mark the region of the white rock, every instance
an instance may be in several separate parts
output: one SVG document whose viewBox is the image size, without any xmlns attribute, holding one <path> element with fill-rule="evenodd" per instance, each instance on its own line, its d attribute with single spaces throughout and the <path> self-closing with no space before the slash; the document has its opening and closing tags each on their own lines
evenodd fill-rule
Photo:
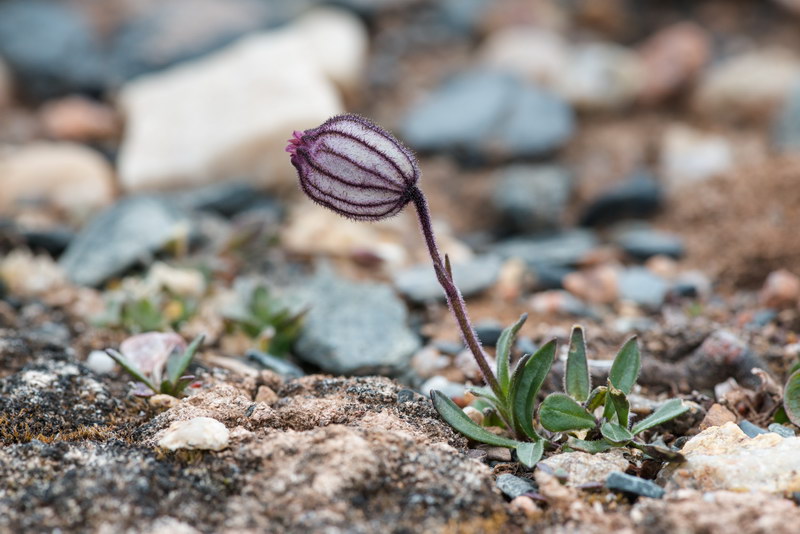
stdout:
<svg viewBox="0 0 800 534">
<path fill-rule="evenodd" d="M 12 294 L 19 296 L 36 296 L 41 297 L 58 290 L 66 285 L 66 279 L 63 271 L 55 261 L 48 255 L 41 255 L 35 256 L 30 252 L 19 247 L 0 259 L 0 278 Z"/>
<path fill-rule="evenodd" d="M 622 108 L 632 103 L 638 96 L 643 86 L 643 66 L 637 54 L 626 47 L 608 43 L 590 43 L 576 47 L 563 68 L 559 92 L 579 109 L 590 111 L 607 111 Z"/>
<path fill-rule="evenodd" d="M 7 107 L 11 103 L 13 91 L 13 88 L 11 76 L 11 72 L 2 59 L 0 57 L 0 109 Z"/>
<path fill-rule="evenodd" d="M 156 262 L 150 269 L 147 276 L 148 283 L 153 285 L 156 292 L 162 288 L 166 289 L 175 294 L 181 296 L 200 297 L 205 293 L 206 287 L 206 282 L 203 274 L 199 271 L 193 269 L 173 267 L 163 262 Z"/>
<path fill-rule="evenodd" d="M 21 147 L 0 147 L 0 211 L 7 210 L 24 203 L 42 202 L 67 211 L 93 209 L 110 204 L 114 196 L 113 171 L 100 154 L 81 145 L 70 143 L 50 143 L 40 142 Z"/>
<path fill-rule="evenodd" d="M 623 449 L 612 449 L 611 451 L 595 454 L 591 454 L 578 451 L 574 452 L 557 454 L 549 457 L 541 462 L 556 470 L 561 469 L 567 473 L 567 486 L 576 486 L 596 482 L 604 482 L 610 473 L 617 471 L 625 471 L 628 467 L 629 463 L 623 454 Z"/>
<path fill-rule="evenodd" d="M 660 164 L 662 174 L 669 187 L 674 188 L 684 184 L 703 180 L 722 173 L 730 169 L 734 163 L 733 149 L 728 141 L 721 136 L 696 130 L 684 125 L 675 125 L 668 128 L 663 135 L 661 149 Z"/>
<path fill-rule="evenodd" d="M 693 98 L 693 106 L 697 112 L 705 116 L 724 121 L 740 121 L 745 119 L 762 120 L 769 120 L 776 110 L 784 101 L 800 74 L 800 59 L 794 54 L 779 47 L 754 51 L 730 58 L 709 70 L 702 79 Z"/>
<path fill-rule="evenodd" d="M 721 426 L 710 427 L 687 442 L 681 451 L 688 461 L 673 465 L 663 471 L 659 476 L 666 481 L 666 489 L 690 488 L 705 491 L 725 490 L 736 491 L 791 492 L 800 491 L 800 437 L 784 438 L 775 433 L 762 434 L 750 439 L 735 423 L 729 422 Z"/>
<path fill-rule="evenodd" d="M 335 84 L 349 88 L 355 85 L 366 54 L 365 30 L 352 16 L 333 10 L 311 13 L 283 29 L 251 35 L 210 56 L 135 80 L 123 88 L 119 102 L 128 122 L 121 149 L 119 169 L 121 183 L 127 191 L 162 189 L 206 183 L 233 177 L 248 179 L 259 185 L 277 187 L 293 183 L 294 171 L 283 152 L 290 132 L 316 126 L 332 115 L 342 112 L 343 106 Z"/>
<path fill-rule="evenodd" d="M 186 421 L 177 421 L 171 424 L 158 443 L 159 447 L 174 451 L 178 449 L 201 450 L 208 450 L 219 451 L 225 449 L 229 444 L 230 433 L 223 423 L 210 417 L 197 417 Z"/>
<path fill-rule="evenodd" d="M 103 351 L 99 350 L 95 350 L 90 352 L 85 362 L 85 365 L 94 372 L 100 374 L 104 374 L 112 372 L 116 365 L 115 361 Z"/>
<path fill-rule="evenodd" d="M 478 56 L 484 64 L 514 73 L 543 87 L 554 89 L 559 86 L 561 76 L 568 61 L 569 50 L 564 40 L 559 34 L 534 27 L 520 26 L 501 29 L 489 35 L 478 52 Z"/>
</svg>

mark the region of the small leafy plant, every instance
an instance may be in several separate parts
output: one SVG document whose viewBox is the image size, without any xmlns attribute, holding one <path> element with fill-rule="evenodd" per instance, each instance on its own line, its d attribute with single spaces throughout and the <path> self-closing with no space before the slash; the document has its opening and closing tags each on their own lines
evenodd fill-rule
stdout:
<svg viewBox="0 0 800 534">
<path fill-rule="evenodd" d="M 184 350 L 177 350 L 181 344 L 175 343 L 166 345 L 166 350 L 162 351 L 148 347 L 157 353 L 149 356 L 144 361 L 148 362 L 147 369 L 143 368 L 132 359 L 120 352 L 113 349 L 106 349 L 106 353 L 130 375 L 137 383 L 137 387 L 133 392 L 138 396 L 149 396 L 160 393 L 178 397 L 182 394 L 184 389 L 194 380 L 195 376 L 185 374 L 204 338 L 202 334 L 194 339 Z M 175 334 L 169 334 L 149 333 L 138 337 L 153 336 L 178 336 Z"/>
<path fill-rule="evenodd" d="M 469 319 L 463 298 L 453 278 L 449 258 L 440 254 L 434 236 L 428 204 L 418 185 L 420 171 L 413 153 L 388 132 L 363 117 L 347 114 L 331 118 L 320 126 L 303 132 L 295 131 L 286 149 L 297 172 L 302 189 L 315 202 L 347 218 L 373 222 L 396 215 L 410 202 L 414 205 L 437 279 L 444 290 L 451 311 L 487 385 L 474 391 L 497 415 L 511 437 L 496 434 L 472 421 L 453 401 L 439 391 L 431 391 L 433 405 L 444 420 L 464 435 L 476 441 L 514 449 L 522 464 L 533 466 L 542 456 L 546 441 L 556 441 L 555 437 L 543 438 L 534 421 L 536 398 L 552 364 L 556 350 L 555 340 L 548 342 L 534 354 L 524 356 L 511 368 L 510 348 L 526 317 L 504 331 L 498 343 L 496 371 L 492 370 Z M 591 389 L 582 330 L 578 327 L 573 333 L 568 359 L 564 394 L 556 393 L 547 397 L 541 407 L 539 421 L 546 431 L 570 434 L 572 447 L 596 451 L 609 447 L 635 444 L 634 435 L 683 413 L 686 409 L 680 400 L 669 401 L 649 417 L 631 426 L 627 397 L 639 373 L 640 357 L 635 339 L 628 341 L 617 356 L 607 385 Z M 602 406 L 604 412 L 598 419 L 593 413 Z"/>
<path fill-rule="evenodd" d="M 138 296 L 120 294 L 108 297 L 105 313 L 94 321 L 99 325 L 120 328 L 128 332 L 135 333 L 171 329 L 175 329 L 195 315 L 199 304 L 193 299 L 176 295 L 164 291 L 157 294 Z"/>
<path fill-rule="evenodd" d="M 273 296 L 265 286 L 258 286 L 252 293 L 242 312 L 229 314 L 226 317 L 232 330 L 240 330 L 247 336 L 256 340 L 259 350 L 270 353 L 275 356 L 284 356 L 289 352 L 300 332 L 305 311 L 296 312 L 285 306 L 283 302 Z"/>
</svg>

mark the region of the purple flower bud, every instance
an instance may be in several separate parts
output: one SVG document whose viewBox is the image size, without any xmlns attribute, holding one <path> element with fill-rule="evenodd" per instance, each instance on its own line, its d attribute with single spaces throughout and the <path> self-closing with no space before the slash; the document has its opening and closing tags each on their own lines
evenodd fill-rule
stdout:
<svg viewBox="0 0 800 534">
<path fill-rule="evenodd" d="M 318 127 L 304 132 L 295 131 L 285 150 L 291 154 L 291 161 L 297 170 L 302 188 L 312 200 L 344 216 L 358 220 L 375 220 L 395 215 L 412 199 L 419 176 L 419 169 L 414 155 L 394 137 L 383 129 L 370 121 L 357 115 L 347 114 L 333 117 Z"/>
</svg>

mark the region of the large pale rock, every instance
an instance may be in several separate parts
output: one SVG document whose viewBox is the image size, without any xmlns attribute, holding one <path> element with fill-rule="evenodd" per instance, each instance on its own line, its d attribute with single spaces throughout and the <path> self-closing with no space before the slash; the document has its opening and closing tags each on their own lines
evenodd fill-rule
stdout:
<svg viewBox="0 0 800 534">
<path fill-rule="evenodd" d="M 667 490 L 686 488 L 708 491 L 724 490 L 737 491 L 788 492 L 800 491 L 800 437 L 784 438 L 775 433 L 761 434 L 751 439 L 734 423 L 728 422 L 723 425 L 709 428 L 687 442 L 681 451 L 688 461 L 684 463 L 671 465 L 660 476 L 665 480 Z"/>
<path fill-rule="evenodd" d="M 68 143 L 47 143 L 41 142 L 18 148 L 0 149 L 0 211 L 8 210 L 22 203 L 43 203 L 67 210 L 81 210 L 101 207 L 111 203 L 114 195 L 113 172 L 109 164 L 97 152 L 80 145 Z"/>
<path fill-rule="evenodd" d="M 366 37 L 363 27 L 350 15 L 332 9 L 313 12 L 283 29 L 249 36 L 211 56 L 133 81 L 122 89 L 120 105 L 128 121 L 120 156 L 120 180 L 125 190 L 134 191 L 172 188 L 241 177 L 259 185 L 279 186 L 293 178 L 294 172 L 283 152 L 288 137 L 294 131 L 312 127 L 344 109 L 336 86 L 347 87 L 355 84 L 366 54 Z"/>
<path fill-rule="evenodd" d="M 783 103 L 800 74 L 800 59 L 788 50 L 776 48 L 754 51 L 730 58 L 709 70 L 700 83 L 693 100 L 694 107 L 702 115 L 724 121 L 757 120 L 770 119 L 778 107 Z"/>
</svg>

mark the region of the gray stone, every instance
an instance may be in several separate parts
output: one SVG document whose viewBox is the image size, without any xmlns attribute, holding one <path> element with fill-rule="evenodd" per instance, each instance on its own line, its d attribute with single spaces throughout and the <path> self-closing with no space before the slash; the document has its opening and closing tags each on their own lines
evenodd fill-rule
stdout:
<svg viewBox="0 0 800 534">
<path fill-rule="evenodd" d="M 759 435 L 768 433 L 768 431 L 746 420 L 743 420 L 738 423 L 739 428 L 749 437 L 754 438 Z"/>
<path fill-rule="evenodd" d="M 581 225 L 590 226 L 609 223 L 627 218 L 643 218 L 653 215 L 661 206 L 663 202 L 662 189 L 656 180 L 648 173 L 638 172 L 628 179 L 602 193 L 585 207 L 581 219 Z"/>
<path fill-rule="evenodd" d="M 658 499 L 662 498 L 665 494 L 665 490 L 653 482 L 623 473 L 618 471 L 610 474 L 605 483 L 607 488 L 616 491 L 634 494 L 640 496 Z"/>
<path fill-rule="evenodd" d="M 618 284 L 620 299 L 631 301 L 641 306 L 652 309 L 658 309 L 662 304 L 669 288 L 668 284 L 665 280 L 642 267 L 632 267 L 619 272 Z"/>
<path fill-rule="evenodd" d="M 527 86 L 510 74 L 490 71 L 476 70 L 461 74 L 434 91 L 427 99 L 412 109 L 403 122 L 401 132 L 407 143 L 420 150 L 452 152 L 471 159 L 493 156 L 510 157 L 535 157 L 547 154 L 561 147 L 573 133 L 574 119 L 572 111 L 566 103 L 554 94 L 532 86 Z"/>
<path fill-rule="evenodd" d="M 177 193 L 172 198 L 183 208 L 190 210 L 208 211 L 229 218 L 248 210 L 257 209 L 268 212 L 272 212 L 271 216 L 267 214 L 269 220 L 278 220 L 282 214 L 282 208 L 277 200 L 250 184 L 242 182 L 225 182 L 218 184 L 212 184 Z"/>
<path fill-rule="evenodd" d="M 247 358 L 264 368 L 272 371 L 284 377 L 291 378 L 296 378 L 305 376 L 305 372 L 299 367 L 293 363 L 283 358 L 279 358 L 270 354 L 255 350 L 247 351 Z"/>
<path fill-rule="evenodd" d="M 463 296 L 468 297 L 476 295 L 487 289 L 494 284 L 498 277 L 502 261 L 496 256 L 488 255 L 475 258 L 468 261 L 452 265 L 453 276 Z M 428 263 L 424 263 L 399 272 L 394 278 L 394 284 L 398 291 L 413 302 L 420 303 L 445 299 L 445 294 L 436 277 L 433 267 Z"/>
<path fill-rule="evenodd" d="M 189 223 L 186 215 L 164 199 L 153 196 L 137 196 L 126 198 L 93 219 L 70 244 L 60 259 L 60 264 L 70 279 L 78 285 L 97 286 L 111 278 L 121 274 L 138 263 L 151 261 L 153 254 L 161 249 L 171 240 L 187 234 Z"/>
<path fill-rule="evenodd" d="M 526 165 L 513 165 L 504 170 L 493 195 L 493 204 L 495 211 L 499 214 L 504 231 L 509 232 L 533 233 L 556 229 L 561 226 L 561 219 L 571 191 L 571 175 L 565 168 L 554 165 L 530 166 Z"/>
<path fill-rule="evenodd" d="M 305 318 L 302 330 L 294 348 L 295 353 L 303 360 L 318 366 L 324 371 L 335 374 L 355 374 L 396 373 L 405 369 L 412 355 L 420 347 L 420 339 L 407 327 L 407 312 L 404 304 L 395 295 L 389 285 L 373 283 L 357 283 L 337 278 L 326 269 L 311 280 L 307 287 L 297 290 L 297 296 L 308 303 L 309 311 Z"/>
<path fill-rule="evenodd" d="M 34 99 L 45 99 L 76 92 L 99 93 L 104 87 L 102 58 L 99 46 L 87 21 L 82 18 L 77 11 L 60 2 L 37 0 L 16 0 L 0 3 L 0 54 L 12 68 L 21 93 Z"/>
<path fill-rule="evenodd" d="M 495 246 L 495 251 L 504 258 L 518 257 L 535 269 L 539 265 L 571 266 L 576 264 L 598 244 L 596 236 L 590 230 L 580 230 L 576 229 L 548 235 L 528 237 L 517 237 L 502 241 Z"/>
<path fill-rule="evenodd" d="M 532 480 L 505 473 L 497 477 L 496 484 L 498 488 L 508 497 L 511 499 L 518 497 L 527 493 L 534 493 L 538 491 L 538 487 Z"/>
<path fill-rule="evenodd" d="M 780 149 L 786 151 L 794 151 L 800 149 L 800 79 L 793 86 L 791 90 L 775 120 L 773 127 L 773 142 Z"/>
<path fill-rule="evenodd" d="M 768 427 L 769 431 L 777 434 L 785 438 L 790 438 L 795 437 L 795 432 L 790 428 L 778 423 L 771 423 Z"/>
<path fill-rule="evenodd" d="M 635 259 L 642 261 L 656 255 L 662 255 L 674 258 L 680 258 L 684 253 L 683 240 L 677 235 L 657 230 L 645 225 L 630 225 L 617 229 L 612 236 L 612 241 Z"/>
<path fill-rule="evenodd" d="M 487 320 L 475 324 L 475 331 L 482 345 L 492 347 L 496 346 L 504 328 L 503 325 L 496 321 L 492 320 Z"/>
<path fill-rule="evenodd" d="M 269 9 L 264 3 L 256 0 L 163 0 L 152 4 L 120 29 L 116 38 L 111 55 L 112 66 L 117 80 L 124 80 L 207 54 L 228 44 L 245 33 L 267 27 L 272 22 Z M 190 11 L 194 14 L 189 17 L 185 15 Z"/>
</svg>

